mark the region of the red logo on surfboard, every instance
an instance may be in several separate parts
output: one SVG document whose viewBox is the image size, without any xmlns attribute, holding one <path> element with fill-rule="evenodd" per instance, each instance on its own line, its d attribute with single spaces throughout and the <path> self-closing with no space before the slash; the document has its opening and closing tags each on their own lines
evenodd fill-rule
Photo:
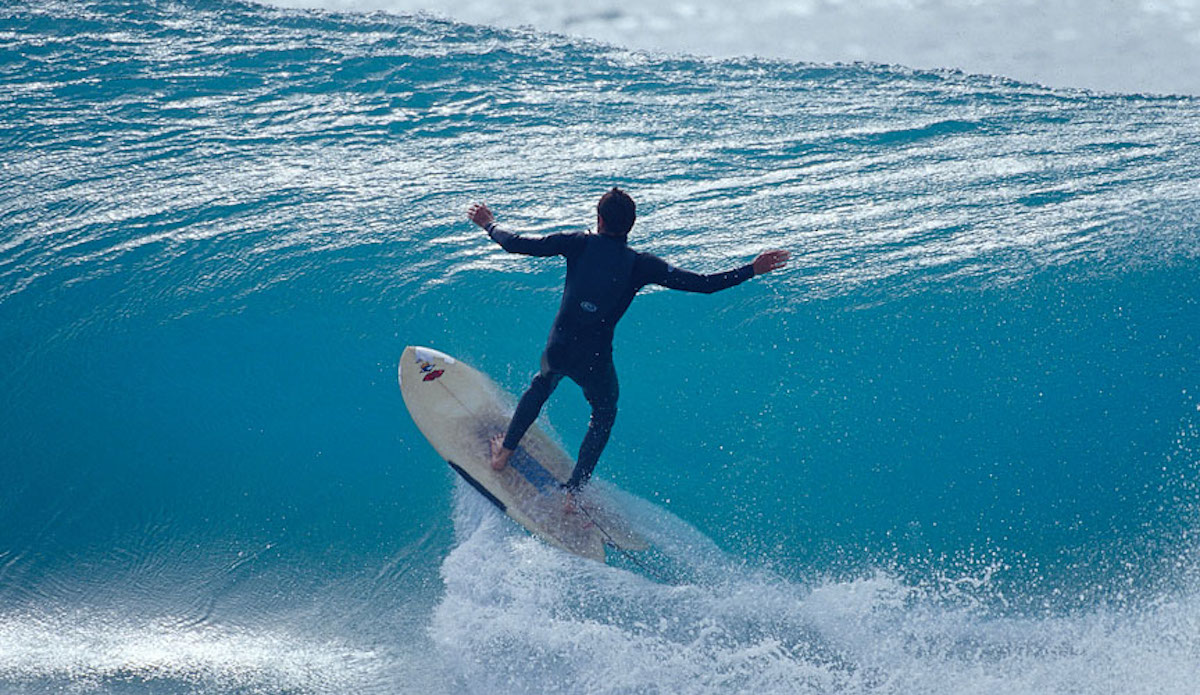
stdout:
<svg viewBox="0 0 1200 695">
<path fill-rule="evenodd" d="M 428 382 L 434 381 L 444 374 L 444 369 L 435 369 L 435 365 L 429 361 L 419 360 L 420 368 L 420 372 L 424 374 L 423 381 Z"/>
</svg>

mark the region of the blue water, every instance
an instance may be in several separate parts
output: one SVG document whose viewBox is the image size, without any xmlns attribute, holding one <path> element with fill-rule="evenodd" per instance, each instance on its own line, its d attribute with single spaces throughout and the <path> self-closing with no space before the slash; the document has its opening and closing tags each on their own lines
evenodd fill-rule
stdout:
<svg viewBox="0 0 1200 695">
<path fill-rule="evenodd" d="M 891 67 L 662 57 L 527 31 L 503 31 L 419 17 L 301 12 L 222 2 L 16 2 L 0 7 L 0 686 L 4 692 L 203 693 L 1191 693 L 1200 674 L 1200 370 L 1200 101 L 1055 90 L 993 78 Z M 596 476 L 655 543 L 652 552 L 603 565 L 565 555 L 528 536 L 455 479 L 408 419 L 395 379 L 396 362 L 405 344 L 432 345 L 479 366 L 515 395 L 533 374 L 562 280 L 561 262 L 507 256 L 464 220 L 468 204 L 485 200 L 509 226 L 544 233 L 588 226 L 598 194 L 617 183 L 640 201 L 633 244 L 697 271 L 725 270 L 775 246 L 794 251 L 790 268 L 712 297 L 648 291 L 635 302 L 616 335 L 622 413 Z M 564 384 L 543 413 L 569 450 L 579 445 L 588 411 L 578 389 Z"/>
</svg>

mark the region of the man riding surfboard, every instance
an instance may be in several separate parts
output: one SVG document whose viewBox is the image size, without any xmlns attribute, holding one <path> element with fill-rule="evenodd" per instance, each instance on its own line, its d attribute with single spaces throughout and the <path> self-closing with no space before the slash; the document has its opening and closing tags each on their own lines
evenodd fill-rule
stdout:
<svg viewBox="0 0 1200 695">
<path fill-rule="evenodd" d="M 505 436 L 492 441 L 492 468 L 503 470 L 526 432 L 564 375 L 579 384 L 593 411 L 571 477 L 565 485 L 569 493 L 578 491 L 589 479 L 608 440 L 617 411 L 618 381 L 612 358 L 614 328 L 642 286 L 653 284 L 681 291 L 711 293 L 732 287 L 750 278 L 785 266 L 791 254 L 784 249 L 765 252 L 750 263 L 722 273 L 700 274 L 676 268 L 654 255 L 629 248 L 626 240 L 636 218 L 636 206 L 630 195 L 616 187 L 604 194 L 597 205 L 596 233 L 565 233 L 526 237 L 498 227 L 490 210 L 483 204 L 472 205 L 467 214 L 470 220 L 485 230 L 507 252 L 535 256 L 563 256 L 567 263 L 564 293 L 541 359 L 541 369 L 519 401 Z"/>
</svg>

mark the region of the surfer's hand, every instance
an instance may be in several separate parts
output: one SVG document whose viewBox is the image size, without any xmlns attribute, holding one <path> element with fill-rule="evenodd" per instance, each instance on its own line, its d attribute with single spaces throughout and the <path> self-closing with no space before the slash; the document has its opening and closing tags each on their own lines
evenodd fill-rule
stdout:
<svg viewBox="0 0 1200 695">
<path fill-rule="evenodd" d="M 753 267 L 755 275 L 760 275 L 784 267 L 787 263 L 790 257 L 790 252 L 786 250 L 772 250 L 759 255 L 753 263 Z"/>
<path fill-rule="evenodd" d="M 486 228 L 490 223 L 494 222 L 494 216 L 485 204 L 475 204 L 470 207 L 468 211 L 468 216 L 471 221 L 481 227 Z"/>
</svg>

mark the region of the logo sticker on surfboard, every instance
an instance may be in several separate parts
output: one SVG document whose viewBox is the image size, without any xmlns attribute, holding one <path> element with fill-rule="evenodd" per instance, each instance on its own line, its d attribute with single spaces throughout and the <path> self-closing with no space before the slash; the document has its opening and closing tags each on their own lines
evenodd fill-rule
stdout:
<svg viewBox="0 0 1200 695">
<path fill-rule="evenodd" d="M 425 348 L 417 348 L 414 352 L 415 359 L 424 382 L 432 382 L 444 375 L 446 369 L 439 367 L 439 362 L 447 366 L 454 364 L 454 359 L 437 351 Z"/>
<path fill-rule="evenodd" d="M 436 380 L 444 374 L 445 369 L 438 369 L 434 363 L 424 360 L 418 359 L 419 368 L 423 381 L 428 382 Z"/>
</svg>

